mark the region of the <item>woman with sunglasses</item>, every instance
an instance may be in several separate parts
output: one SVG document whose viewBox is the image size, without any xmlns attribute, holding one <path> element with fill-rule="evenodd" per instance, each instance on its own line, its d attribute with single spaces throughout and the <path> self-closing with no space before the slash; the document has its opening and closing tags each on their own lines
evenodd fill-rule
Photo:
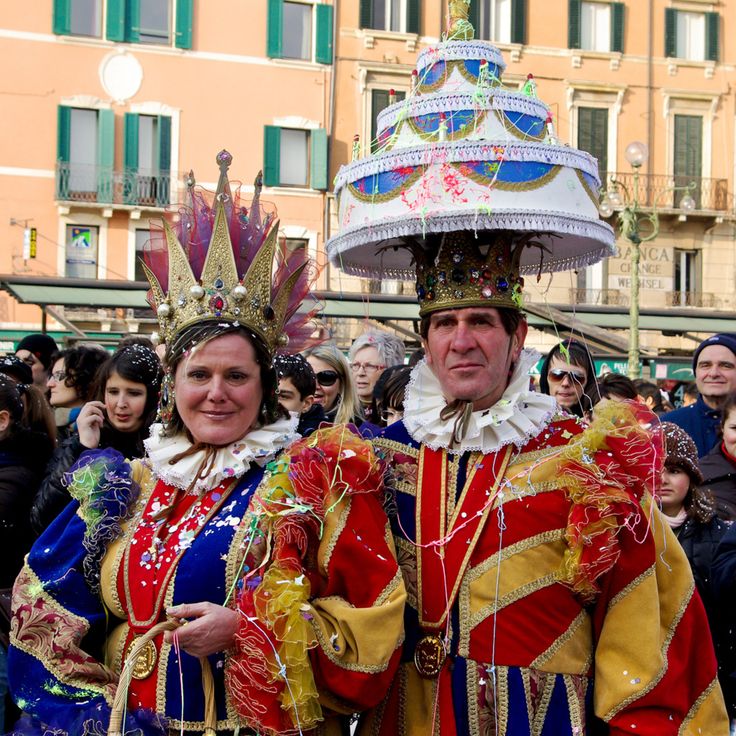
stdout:
<svg viewBox="0 0 736 736">
<path fill-rule="evenodd" d="M 550 350 L 542 366 L 540 374 L 540 391 L 556 399 L 559 406 L 567 412 L 586 419 L 590 419 L 593 408 L 600 398 L 595 376 L 595 368 L 590 354 L 584 344 L 572 339 L 566 339 Z"/>
<path fill-rule="evenodd" d="M 303 352 L 305 357 L 315 372 L 316 382 L 315 403 L 321 404 L 324 410 L 328 421 L 336 424 L 347 423 L 352 423 L 358 426 L 363 422 L 360 412 L 359 404 L 352 379 L 349 365 L 343 353 L 333 344 L 323 344 Z"/>
</svg>

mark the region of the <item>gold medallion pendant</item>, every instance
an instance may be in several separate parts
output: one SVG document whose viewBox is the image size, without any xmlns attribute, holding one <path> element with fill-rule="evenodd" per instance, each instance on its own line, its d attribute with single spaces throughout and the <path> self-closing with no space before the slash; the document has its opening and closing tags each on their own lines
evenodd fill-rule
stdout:
<svg viewBox="0 0 736 736">
<path fill-rule="evenodd" d="M 139 680 L 145 679 L 151 675 L 156 665 L 158 654 L 157 649 L 153 641 L 149 640 L 138 654 L 132 667 L 132 678 Z M 132 640 L 128 650 L 130 652 L 140 637 L 137 637 Z"/>
<path fill-rule="evenodd" d="M 424 637 L 417 643 L 414 655 L 414 663 L 419 674 L 424 678 L 431 679 L 438 676 L 447 657 L 447 649 L 444 641 L 440 636 L 432 634 Z"/>
</svg>

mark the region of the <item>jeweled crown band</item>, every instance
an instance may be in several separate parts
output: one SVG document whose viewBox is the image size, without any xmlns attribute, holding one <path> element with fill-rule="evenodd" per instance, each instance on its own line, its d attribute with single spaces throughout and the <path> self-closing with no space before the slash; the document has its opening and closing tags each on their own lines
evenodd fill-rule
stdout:
<svg viewBox="0 0 736 736">
<path fill-rule="evenodd" d="M 518 309 L 522 308 L 522 295 L 523 279 L 519 274 L 519 253 L 527 243 L 520 242 L 517 234 L 501 231 L 483 234 L 483 241 L 467 230 L 444 235 L 435 256 L 429 251 L 417 254 L 417 276 L 416 289 L 420 307 L 420 317 L 439 310 L 475 306 L 504 307 Z"/>
</svg>

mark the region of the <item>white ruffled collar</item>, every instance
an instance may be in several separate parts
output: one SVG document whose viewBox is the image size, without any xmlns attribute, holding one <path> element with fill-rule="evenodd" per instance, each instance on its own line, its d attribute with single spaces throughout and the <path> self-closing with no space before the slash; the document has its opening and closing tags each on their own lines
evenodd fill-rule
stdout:
<svg viewBox="0 0 736 736">
<path fill-rule="evenodd" d="M 445 448 L 455 455 L 468 451 L 493 452 L 511 443 L 520 448 L 544 429 L 553 415 L 558 411 L 556 401 L 549 395 L 529 391 L 529 370 L 540 358 L 538 351 L 523 349 L 508 386 L 499 401 L 491 408 L 473 412 L 464 437 L 460 444 L 450 447 L 455 419 L 441 420 L 440 413 L 447 404 L 438 380 L 424 360 L 413 369 L 407 388 L 404 405 L 404 424 L 412 439 L 433 449 Z"/>
<path fill-rule="evenodd" d="M 202 493 L 215 488 L 226 479 L 241 477 L 253 462 L 262 467 L 274 457 L 278 451 L 286 447 L 300 436 L 295 432 L 299 417 L 279 418 L 275 423 L 251 431 L 243 438 L 217 450 L 211 472 L 194 486 L 194 491 Z M 153 474 L 168 484 L 184 490 L 188 488 L 199 469 L 204 458 L 204 450 L 183 458 L 172 465 L 169 461 L 178 454 L 187 450 L 192 443 L 182 434 L 171 437 L 163 436 L 163 424 L 153 424 L 149 438 L 144 443 Z"/>
</svg>

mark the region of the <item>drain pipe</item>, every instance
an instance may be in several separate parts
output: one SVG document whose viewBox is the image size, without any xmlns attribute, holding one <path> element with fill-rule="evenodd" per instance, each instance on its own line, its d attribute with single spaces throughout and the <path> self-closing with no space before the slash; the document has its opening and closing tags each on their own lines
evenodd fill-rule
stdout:
<svg viewBox="0 0 736 736">
<path fill-rule="evenodd" d="M 647 104 L 648 116 L 647 143 L 649 154 L 647 165 L 646 196 L 646 203 L 651 202 L 651 190 L 652 174 L 654 158 L 654 107 L 653 103 L 654 87 L 653 38 L 654 10 L 654 0 L 649 0 L 648 44 L 647 63 Z"/>
<path fill-rule="evenodd" d="M 335 80 L 337 71 L 339 23 L 339 0 L 333 0 L 333 61 L 330 76 L 329 103 L 327 132 L 328 136 L 327 159 L 327 166 L 328 186 L 323 195 L 323 249 L 326 257 L 326 244 L 328 237 L 330 221 L 330 213 L 329 209 L 331 183 L 329 177 L 331 167 L 335 125 L 334 117 L 335 113 L 335 105 L 336 85 Z M 329 289 L 330 273 L 329 262 L 325 268 L 325 289 Z"/>
</svg>

